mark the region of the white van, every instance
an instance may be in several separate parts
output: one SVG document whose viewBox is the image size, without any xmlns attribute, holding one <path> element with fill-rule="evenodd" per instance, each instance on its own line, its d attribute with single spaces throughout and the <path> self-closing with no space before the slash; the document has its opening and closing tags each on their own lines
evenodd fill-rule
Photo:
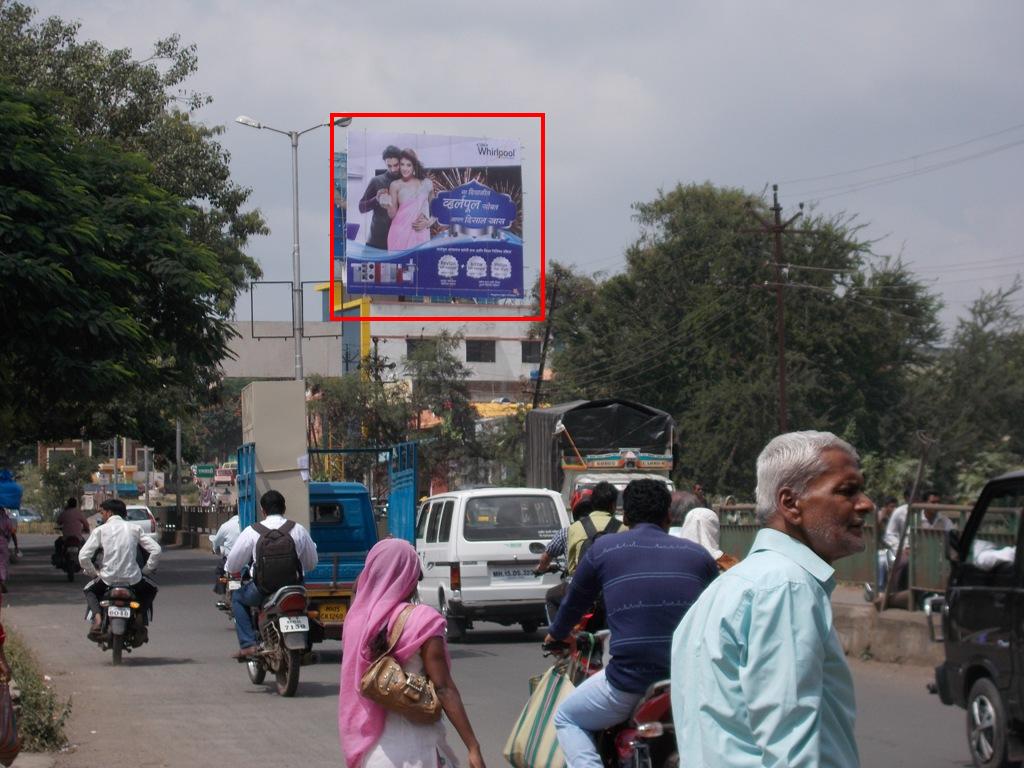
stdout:
<svg viewBox="0 0 1024 768">
<path fill-rule="evenodd" d="M 533 572 L 549 540 L 562 528 L 568 526 L 569 519 L 560 494 L 551 490 L 526 488 L 489 488 L 448 492 L 424 500 L 419 509 L 416 528 L 416 548 L 424 572 L 418 591 L 422 602 L 436 607 L 447 619 L 449 640 L 460 640 L 477 619 L 509 625 L 518 623 L 530 634 L 545 622 L 544 601 L 546 591 L 560 581 L 556 573 L 535 577 Z"/>
</svg>

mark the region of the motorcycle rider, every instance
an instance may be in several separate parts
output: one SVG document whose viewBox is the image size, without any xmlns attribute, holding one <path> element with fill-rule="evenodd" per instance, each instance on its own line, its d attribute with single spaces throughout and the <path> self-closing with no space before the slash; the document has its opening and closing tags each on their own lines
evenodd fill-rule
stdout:
<svg viewBox="0 0 1024 768">
<path fill-rule="evenodd" d="M 111 585 L 131 585 L 142 606 L 143 626 L 138 629 L 138 636 L 141 642 L 148 640 L 148 618 L 157 590 L 156 585 L 147 577 L 156 570 L 162 548 L 152 536 L 143 534 L 141 528 L 125 521 L 126 505 L 119 499 L 109 499 L 100 504 L 101 524 L 92 531 L 79 553 L 79 563 L 90 580 L 83 590 L 92 615 L 92 624 L 87 636 L 95 642 L 100 636 L 101 617 L 99 601 Z M 144 567 L 140 569 L 136 556 L 137 550 L 141 546 L 149 555 Z M 91 560 L 98 549 L 104 550 L 99 572 Z"/>
<path fill-rule="evenodd" d="M 632 480 L 623 493 L 625 518 L 632 524 L 630 530 L 597 539 L 582 558 L 544 643 L 563 641 L 573 645 L 572 629 L 602 591 L 611 637 L 611 662 L 602 670 L 585 681 L 560 705 L 554 719 L 559 741 L 569 767 L 603 768 L 592 734 L 626 720 L 650 684 L 669 677 L 671 636 L 684 613 L 719 572 L 714 560 L 700 544 L 668 535 L 670 494 L 662 482 L 650 479 Z"/>
<path fill-rule="evenodd" d="M 78 506 L 77 497 L 68 497 L 64 508 L 56 520 L 56 524 L 61 528 L 61 535 L 56 538 L 54 545 L 53 564 L 57 567 L 62 567 L 65 549 L 68 544 L 74 544 L 81 546 L 90 530 L 87 518 Z"/>
<path fill-rule="evenodd" d="M 255 557 L 260 534 L 254 526 L 249 526 L 238 536 L 224 566 L 227 574 L 238 574 L 246 564 L 252 563 L 252 579 L 232 594 L 232 610 L 235 620 L 235 627 L 240 649 L 233 658 L 243 658 L 257 654 L 258 638 L 249 613 L 249 607 L 259 607 L 266 596 L 257 586 Z M 297 560 L 296 573 L 313 569 L 318 563 L 317 548 L 307 530 L 300 524 L 294 523 L 289 533 L 294 542 Z M 272 530 L 280 528 L 289 522 L 285 517 L 286 507 L 284 496 L 276 490 L 269 490 L 260 497 L 260 507 L 263 515 L 262 526 Z"/>
<path fill-rule="evenodd" d="M 213 592 L 223 596 L 227 590 L 221 580 L 225 573 L 224 565 L 229 554 L 240 534 L 240 526 L 239 515 L 236 513 L 219 527 L 216 533 L 211 537 L 211 541 L 213 554 L 222 556 L 216 570 L 217 579 Z M 223 602 L 217 605 L 222 606 Z"/>
</svg>

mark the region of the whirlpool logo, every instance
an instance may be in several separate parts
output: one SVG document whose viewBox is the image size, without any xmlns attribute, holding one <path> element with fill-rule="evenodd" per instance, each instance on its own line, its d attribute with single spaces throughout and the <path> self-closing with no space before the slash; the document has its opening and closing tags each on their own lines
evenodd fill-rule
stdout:
<svg viewBox="0 0 1024 768">
<path fill-rule="evenodd" d="M 515 159 L 516 153 L 514 149 L 508 149 L 492 147 L 486 142 L 478 142 L 476 145 L 479 156 L 498 159 Z"/>
</svg>

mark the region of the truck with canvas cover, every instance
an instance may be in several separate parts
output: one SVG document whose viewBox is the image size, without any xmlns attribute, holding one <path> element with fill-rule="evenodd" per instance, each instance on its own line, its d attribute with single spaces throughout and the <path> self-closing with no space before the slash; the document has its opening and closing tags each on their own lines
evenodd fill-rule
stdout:
<svg viewBox="0 0 1024 768">
<path fill-rule="evenodd" d="M 526 482 L 528 486 L 560 491 L 567 507 L 580 491 L 606 478 L 621 490 L 629 480 L 648 477 L 661 480 L 672 490 L 668 476 L 673 467 L 674 421 L 670 415 L 653 407 L 621 399 L 604 399 L 591 401 L 579 400 L 530 411 L 526 417 Z"/>
</svg>

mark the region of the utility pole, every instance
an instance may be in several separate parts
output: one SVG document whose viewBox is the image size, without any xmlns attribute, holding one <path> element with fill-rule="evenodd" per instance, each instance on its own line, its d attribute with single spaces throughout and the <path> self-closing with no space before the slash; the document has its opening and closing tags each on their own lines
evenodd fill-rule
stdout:
<svg viewBox="0 0 1024 768">
<path fill-rule="evenodd" d="M 175 440 L 176 456 L 175 470 L 176 478 L 176 512 L 180 515 L 181 510 L 181 477 L 182 479 L 181 466 L 182 459 L 181 454 L 181 421 L 179 417 L 176 421 L 176 442 Z"/>
<path fill-rule="evenodd" d="M 118 498 L 118 448 L 119 436 L 115 435 L 113 442 L 113 459 L 112 482 L 112 498 Z"/>
<path fill-rule="evenodd" d="M 551 300 L 545 327 L 544 338 L 542 344 L 537 380 L 533 395 L 532 406 L 535 409 L 539 407 L 541 390 L 548 349 L 556 306 L 559 276 L 556 272 L 553 282 Z"/>
<path fill-rule="evenodd" d="M 782 274 L 783 259 L 782 236 L 797 219 L 802 215 L 803 203 L 800 204 L 800 211 L 785 222 L 781 218 L 782 209 L 778 199 L 778 184 L 772 184 L 773 193 L 772 220 L 767 220 L 753 214 L 761 224 L 763 232 L 773 235 L 773 264 L 775 280 L 777 353 L 778 367 L 778 418 L 780 434 L 788 431 L 788 412 L 786 394 L 785 331 L 785 316 Z"/>
</svg>

